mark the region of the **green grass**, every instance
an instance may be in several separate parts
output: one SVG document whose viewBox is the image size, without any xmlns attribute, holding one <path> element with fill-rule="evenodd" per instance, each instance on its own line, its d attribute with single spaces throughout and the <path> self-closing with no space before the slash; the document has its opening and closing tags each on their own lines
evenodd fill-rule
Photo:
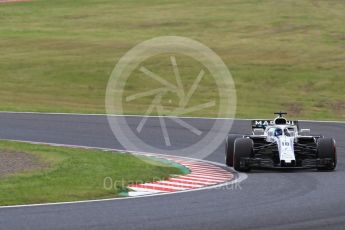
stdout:
<svg viewBox="0 0 345 230">
<path fill-rule="evenodd" d="M 136 183 L 154 181 L 160 179 L 166 179 L 172 174 L 182 174 L 183 170 L 170 162 L 162 162 L 149 158 L 140 158 L 124 153 L 117 153 L 94 150 L 73 149 L 60 147 L 53 147 L 42 145 L 36 145 L 5 141 L 0 141 L 0 151 L 23 152 L 34 155 L 46 163 L 50 165 L 49 169 L 41 169 L 37 171 L 22 173 L 0 178 L 0 206 L 39 203 L 71 201 L 118 197 L 120 193 L 126 192 L 128 183 Z"/>
<path fill-rule="evenodd" d="M 344 96 L 345 74 L 345 2 L 341 0 L 322 1 L 318 0 L 286 0 L 282 1 L 268 0 L 127 0 L 104 0 L 100 1 L 88 0 L 39 0 L 28 3 L 8 4 L 0 4 L 0 110 L 65 112 L 104 113 L 104 101 L 106 84 L 111 72 L 119 58 L 135 45 L 142 41 L 156 36 L 175 35 L 183 36 L 198 40 L 211 48 L 219 54 L 231 71 L 236 84 L 238 100 L 237 117 L 271 117 L 271 112 L 278 110 L 286 110 L 292 117 L 316 119 L 334 119 L 345 120 L 345 101 Z M 190 104 L 197 104 L 218 96 L 213 83 L 207 75 L 201 89 Z M 184 84 L 189 86 L 194 79 L 198 65 L 187 59 L 182 62 L 185 68 L 182 72 Z M 154 82 L 136 79 L 128 82 L 126 94 L 130 95 L 150 88 Z M 168 59 L 158 58 L 147 62 L 147 67 L 169 77 Z M 125 112 L 131 114 L 142 114 L 152 100 L 148 98 L 128 104 Z M 209 109 L 186 115 L 215 116 L 215 109 Z M 167 95 L 164 101 L 169 101 L 167 108 L 177 106 L 176 98 Z M 132 76 L 141 76 L 138 72 Z"/>
</svg>

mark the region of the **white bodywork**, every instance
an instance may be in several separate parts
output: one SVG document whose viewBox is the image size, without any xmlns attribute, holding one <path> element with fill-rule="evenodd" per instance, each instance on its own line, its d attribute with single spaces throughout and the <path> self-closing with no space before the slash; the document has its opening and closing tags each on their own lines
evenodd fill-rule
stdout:
<svg viewBox="0 0 345 230">
<path fill-rule="evenodd" d="M 262 136 L 266 137 L 266 142 L 276 143 L 278 147 L 279 155 L 280 160 L 286 163 L 291 163 L 296 160 L 294 149 L 294 145 L 297 140 L 297 137 L 302 136 L 307 136 L 311 131 L 306 129 L 302 130 L 302 135 L 299 135 L 297 126 L 293 124 L 288 122 L 284 125 L 277 125 L 274 120 L 273 122 L 267 125 L 265 129 L 261 129 L 261 131 L 258 129 L 253 130 L 253 134 L 257 136 Z M 276 130 L 279 129 L 282 131 L 280 135 L 276 135 Z"/>
<path fill-rule="evenodd" d="M 283 134 L 284 135 L 277 137 L 273 137 L 276 138 L 276 142 L 278 146 L 280 160 L 282 161 L 282 160 L 286 162 L 287 163 L 291 163 L 297 159 L 295 159 L 294 148 L 294 142 L 295 138 L 286 136 Z"/>
</svg>

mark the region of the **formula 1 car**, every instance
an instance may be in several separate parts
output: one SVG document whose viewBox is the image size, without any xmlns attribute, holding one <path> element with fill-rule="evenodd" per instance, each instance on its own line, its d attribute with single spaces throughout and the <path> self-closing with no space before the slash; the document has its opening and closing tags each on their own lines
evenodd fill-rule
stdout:
<svg viewBox="0 0 345 230">
<path fill-rule="evenodd" d="M 226 158 L 226 166 L 233 167 L 236 171 L 247 172 L 254 168 L 298 168 L 303 169 L 334 170 L 337 164 L 336 147 L 336 143 L 334 139 L 330 138 L 326 138 L 321 135 L 310 135 L 310 129 L 299 129 L 298 121 L 288 121 L 284 116 L 288 113 L 277 112 L 278 117 L 273 120 L 252 120 L 252 135 L 233 134 L 229 134 L 226 140 L 226 146 L 225 150 Z"/>
</svg>

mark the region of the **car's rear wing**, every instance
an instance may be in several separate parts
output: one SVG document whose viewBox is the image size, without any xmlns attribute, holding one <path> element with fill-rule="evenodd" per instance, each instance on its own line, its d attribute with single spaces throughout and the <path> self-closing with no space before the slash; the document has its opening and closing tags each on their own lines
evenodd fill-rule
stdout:
<svg viewBox="0 0 345 230">
<path fill-rule="evenodd" d="M 275 125 L 274 120 L 252 120 L 252 130 L 257 129 L 266 129 L 266 127 L 271 125 Z M 297 121 L 287 121 L 286 125 L 292 125 L 297 126 L 298 130 L 299 128 L 299 122 Z"/>
</svg>

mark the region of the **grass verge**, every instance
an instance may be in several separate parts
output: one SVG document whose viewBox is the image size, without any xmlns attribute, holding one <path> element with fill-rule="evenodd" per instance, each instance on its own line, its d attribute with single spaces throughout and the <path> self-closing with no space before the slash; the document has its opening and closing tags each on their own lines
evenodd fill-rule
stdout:
<svg viewBox="0 0 345 230">
<path fill-rule="evenodd" d="M 345 2 L 341 0 L 322 1 L 318 0 L 289 0 L 283 1 L 261 0 L 171 0 L 121 0 L 117 1 L 109 0 L 98 1 L 88 0 L 34 0 L 36 1 L 11 4 L 1 4 L 0 9 L 0 110 L 99 113 L 104 113 L 104 99 L 107 82 L 111 72 L 119 58 L 135 45 L 142 41 L 157 36 L 176 35 L 188 37 L 200 41 L 217 52 L 231 70 L 236 84 L 238 101 L 237 117 L 271 117 L 273 111 L 282 110 L 288 111 L 293 118 L 345 120 L 345 101 L 344 97 L 345 79 L 345 26 Z M 129 81 L 125 92 L 129 95 L 144 91 L 156 83 L 148 80 L 138 72 L 133 75 L 145 79 Z M 197 74 L 193 61 L 177 59 L 179 66 L 185 66 L 181 71 L 185 87 L 190 86 Z M 168 59 L 159 58 L 145 64 L 147 68 L 169 78 L 172 74 Z M 206 79 L 197 97 L 193 97 L 192 103 L 198 104 L 217 96 L 214 84 Z M 152 98 L 130 103 L 125 112 L 129 114 L 142 114 L 151 102 Z M 173 96 L 166 95 L 167 107 L 174 107 L 179 103 Z M 215 108 L 188 115 L 214 116 Z"/>
<path fill-rule="evenodd" d="M 125 153 L 119 153 L 59 147 L 54 147 L 43 145 L 37 145 L 6 141 L 0 141 L 0 151 L 5 152 L 20 152 L 33 155 L 50 167 L 28 172 L 23 172 L 8 176 L 4 178 L 0 178 L 0 206 L 39 203 L 71 201 L 94 199 L 118 197 L 120 193 L 126 192 L 126 186 L 130 183 L 137 183 L 154 181 L 160 179 L 166 179 L 172 174 L 182 174 L 183 172 L 175 165 L 165 161 L 161 162 L 148 158 L 144 158 L 144 161 L 132 155 Z"/>
</svg>

